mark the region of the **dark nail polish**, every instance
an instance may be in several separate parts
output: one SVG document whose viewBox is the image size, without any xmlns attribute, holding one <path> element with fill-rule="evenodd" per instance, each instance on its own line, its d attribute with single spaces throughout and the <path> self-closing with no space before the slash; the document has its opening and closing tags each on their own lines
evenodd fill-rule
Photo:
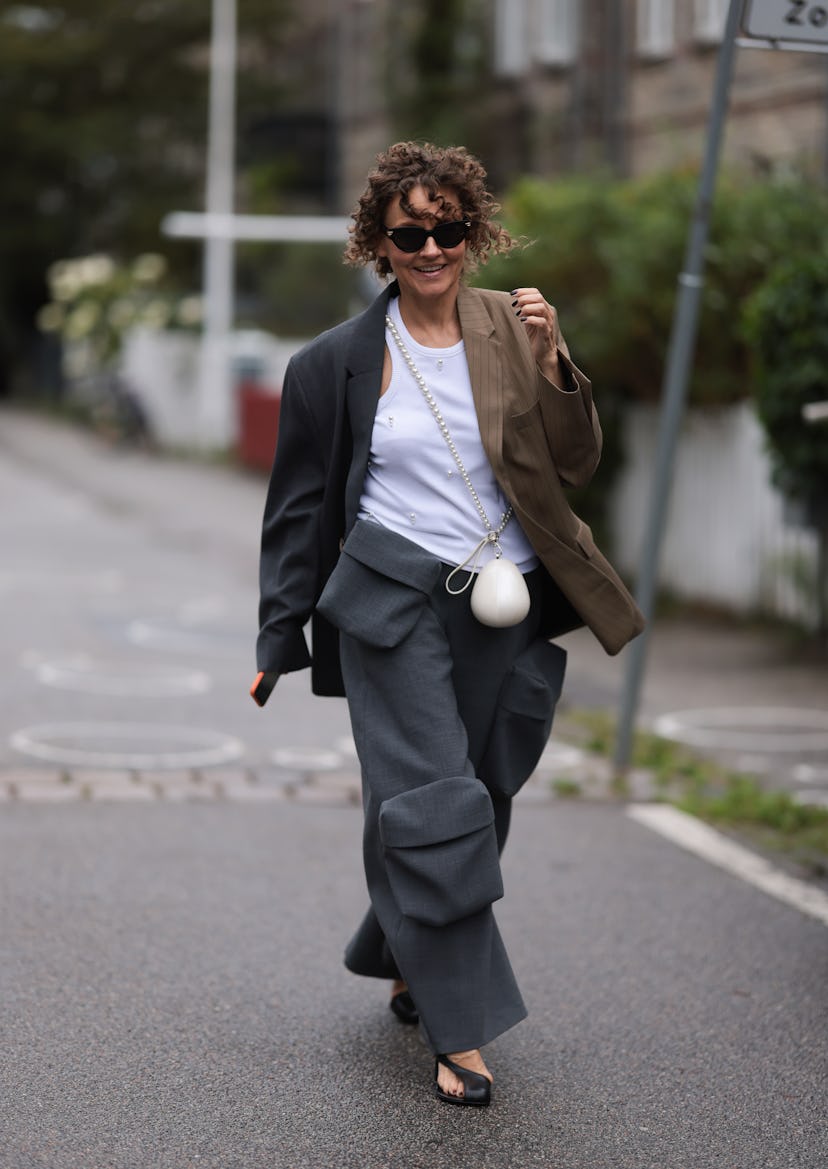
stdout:
<svg viewBox="0 0 828 1169">
<path fill-rule="evenodd" d="M 510 295 L 515 296 L 517 293 L 517 289 L 513 290 L 512 289 Z"/>
<path fill-rule="evenodd" d="M 526 323 L 527 319 L 525 316 L 521 315 L 519 318 L 521 322 Z"/>
<path fill-rule="evenodd" d="M 521 315 L 521 311 L 522 310 L 518 309 L 515 311 L 515 315 L 518 317 L 522 316 Z"/>
<path fill-rule="evenodd" d="M 512 307 L 514 307 L 518 305 L 518 301 L 517 299 L 513 299 L 511 303 L 512 303 Z"/>
</svg>

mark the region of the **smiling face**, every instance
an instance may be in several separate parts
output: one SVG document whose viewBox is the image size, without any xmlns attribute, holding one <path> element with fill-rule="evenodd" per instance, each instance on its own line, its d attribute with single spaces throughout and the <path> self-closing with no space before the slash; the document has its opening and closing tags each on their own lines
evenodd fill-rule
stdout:
<svg viewBox="0 0 828 1169">
<path fill-rule="evenodd" d="M 376 249 L 376 255 L 386 257 L 399 284 L 402 297 L 437 299 L 456 294 L 463 272 L 466 248 L 465 240 L 452 248 L 440 248 L 432 237 L 428 237 L 420 250 L 414 253 L 403 253 L 387 236 L 383 236 Z M 416 186 L 408 193 L 406 201 L 410 210 L 404 209 L 401 195 L 396 195 L 387 206 L 384 217 L 385 228 L 409 226 L 433 228 L 441 222 L 450 222 L 461 218 L 456 193 L 448 188 L 440 188 L 433 200 L 423 186 Z"/>
</svg>

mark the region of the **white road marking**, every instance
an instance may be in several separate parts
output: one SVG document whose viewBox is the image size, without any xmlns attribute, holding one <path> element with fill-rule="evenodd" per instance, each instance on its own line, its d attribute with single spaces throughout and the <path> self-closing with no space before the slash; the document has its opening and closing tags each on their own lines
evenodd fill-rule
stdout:
<svg viewBox="0 0 828 1169">
<path fill-rule="evenodd" d="M 65 766 L 124 768 L 131 770 L 159 770 L 218 766 L 239 759 L 244 753 L 244 744 L 237 738 L 203 729 L 162 724 L 118 723 L 68 723 L 39 724 L 21 729 L 10 736 L 9 743 L 14 750 L 31 757 Z M 133 749 L 135 743 L 168 744 L 164 748 L 152 750 Z"/>
<path fill-rule="evenodd" d="M 828 712 L 816 709 L 779 707 L 721 707 L 704 709 L 691 709 L 666 713 L 656 718 L 653 724 L 654 733 L 672 740 L 700 747 L 715 747 L 751 753 L 777 753 L 828 750 Z"/>
<path fill-rule="evenodd" d="M 274 750 L 271 754 L 271 759 L 274 764 L 285 769 L 322 771 L 327 770 L 334 770 L 342 766 L 343 760 L 337 752 L 323 749 L 303 748 L 283 748 Z"/>
<path fill-rule="evenodd" d="M 241 631 L 212 629 L 208 626 L 200 626 L 179 624 L 173 619 L 168 620 L 148 618 L 130 620 L 125 628 L 128 642 L 145 649 L 184 653 L 188 652 L 238 656 L 240 647 L 244 641 L 244 635 Z"/>
<path fill-rule="evenodd" d="M 553 768 L 560 771 L 580 767 L 584 762 L 586 757 L 584 752 L 578 748 L 552 739 L 546 746 L 539 761 L 538 767 Z"/>
<path fill-rule="evenodd" d="M 191 669 L 158 666 L 142 667 L 132 663 L 121 665 L 96 661 L 85 657 L 40 662 L 33 668 L 38 680 L 46 686 L 90 694 L 120 697 L 175 697 L 207 693 L 211 686 L 211 679 L 205 672 Z"/>
<path fill-rule="evenodd" d="M 828 896 L 823 891 L 777 869 L 763 858 L 722 835 L 694 817 L 671 806 L 660 804 L 639 804 L 628 807 L 626 814 L 632 819 L 658 833 L 688 851 L 736 876 L 771 896 L 828 925 Z"/>
</svg>

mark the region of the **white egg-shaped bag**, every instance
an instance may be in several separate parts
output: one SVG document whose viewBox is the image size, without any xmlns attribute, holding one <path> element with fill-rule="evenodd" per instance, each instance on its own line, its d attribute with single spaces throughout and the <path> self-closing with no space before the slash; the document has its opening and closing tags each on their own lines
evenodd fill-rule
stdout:
<svg viewBox="0 0 828 1169">
<path fill-rule="evenodd" d="M 473 587 L 470 600 L 471 609 L 476 619 L 485 625 L 497 628 L 513 626 L 521 622 L 528 614 L 530 607 L 530 595 L 523 576 L 515 564 L 504 557 L 499 557 L 486 564 L 478 574 Z"/>
</svg>

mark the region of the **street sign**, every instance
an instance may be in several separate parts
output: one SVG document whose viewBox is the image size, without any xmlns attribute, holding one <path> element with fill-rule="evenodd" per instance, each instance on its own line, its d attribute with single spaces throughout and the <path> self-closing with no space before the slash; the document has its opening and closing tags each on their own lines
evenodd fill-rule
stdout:
<svg viewBox="0 0 828 1169">
<path fill-rule="evenodd" d="M 828 45 L 828 0 L 817 2 L 813 0 L 746 0 L 741 28 L 746 36 L 777 42 L 803 42 Z"/>
</svg>

